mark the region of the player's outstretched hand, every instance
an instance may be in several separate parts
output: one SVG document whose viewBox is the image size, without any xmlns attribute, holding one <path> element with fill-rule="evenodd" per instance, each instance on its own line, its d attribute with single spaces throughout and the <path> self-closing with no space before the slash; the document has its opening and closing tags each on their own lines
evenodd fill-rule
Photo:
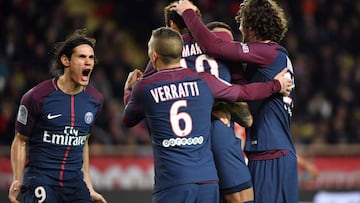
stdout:
<svg viewBox="0 0 360 203">
<path fill-rule="evenodd" d="M 184 11 L 188 9 L 191 9 L 195 11 L 196 12 L 198 10 L 196 6 L 191 2 L 188 0 L 179 0 L 179 2 L 172 8 L 169 10 L 175 11 L 181 16 Z"/>
<path fill-rule="evenodd" d="M 16 180 L 14 180 L 11 185 L 9 191 L 8 197 L 11 203 L 20 203 L 17 199 L 17 197 L 19 193 L 21 188 L 21 184 L 20 181 Z"/>
<path fill-rule="evenodd" d="M 104 197 L 100 194 L 94 191 L 91 193 L 90 194 L 95 203 L 107 203 L 107 202 Z"/>
<path fill-rule="evenodd" d="M 137 80 L 138 80 L 143 77 L 143 73 L 138 69 L 136 69 L 129 73 L 129 74 L 125 84 L 125 89 L 129 89 L 128 88 L 132 89 L 132 87 L 136 84 Z"/>
<path fill-rule="evenodd" d="M 290 93 L 293 87 L 293 83 L 292 80 L 285 76 L 287 74 L 288 70 L 289 69 L 285 68 L 273 78 L 279 81 L 281 85 L 281 88 L 280 93 L 284 95 L 284 96 L 288 96 Z"/>
</svg>

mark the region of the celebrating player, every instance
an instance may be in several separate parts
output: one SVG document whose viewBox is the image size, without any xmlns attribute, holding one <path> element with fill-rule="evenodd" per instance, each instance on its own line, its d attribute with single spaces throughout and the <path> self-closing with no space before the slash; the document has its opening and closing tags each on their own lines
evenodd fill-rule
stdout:
<svg viewBox="0 0 360 203">
<path fill-rule="evenodd" d="M 245 127 L 251 126 L 252 121 L 252 117 L 249 111 L 246 103 L 242 103 L 240 107 L 235 104 L 224 101 L 215 101 L 212 114 L 213 115 L 211 129 L 211 135 L 212 149 L 219 178 L 219 184 L 221 195 L 221 199 L 225 198 L 227 203 L 232 203 L 250 201 L 254 199 L 251 179 L 249 171 L 246 165 L 241 146 L 242 146 L 241 140 L 235 136 L 234 129 L 234 122 L 230 119 L 239 118 L 235 120 Z M 181 16 L 171 9 L 178 2 L 172 2 L 164 8 L 164 17 L 166 26 L 170 27 L 179 32 L 182 36 L 184 43 L 181 62 L 182 66 L 198 72 L 206 72 L 212 74 L 221 80 L 231 82 L 231 73 L 225 61 L 215 59 L 205 54 L 199 47 L 194 39 L 189 32 L 184 21 Z M 231 29 L 224 24 L 219 22 L 210 24 L 214 29 L 217 29 L 216 34 L 227 40 L 233 40 Z M 145 75 L 154 72 L 154 68 L 150 64 L 145 71 Z M 196 11 L 197 16 L 201 17 L 200 10 Z M 223 120 L 221 117 L 228 118 Z M 220 27 L 224 28 L 219 31 Z M 232 112 L 231 117 L 229 112 Z"/>
<path fill-rule="evenodd" d="M 124 112 L 123 123 L 128 127 L 132 127 L 145 118 L 150 130 L 154 157 L 155 171 L 155 181 L 153 201 L 157 203 L 166 202 L 207 202 L 219 203 L 219 190 L 217 182 L 218 178 L 211 150 L 210 135 L 211 122 L 210 117 L 214 98 L 232 101 L 254 100 L 270 96 L 279 92 L 287 95 L 291 88 L 291 80 L 282 77 L 286 70 L 276 76 L 274 80 L 263 83 L 254 83 L 242 86 L 229 84 L 219 80 L 213 75 L 206 73 L 200 73 L 181 67 L 180 63 L 183 47 L 182 37 L 178 32 L 170 28 L 163 27 L 154 30 L 148 44 L 148 55 L 157 72 L 144 78 L 139 70 L 131 72 L 125 85 L 124 102 L 126 106 Z M 131 90 L 131 97 L 128 96 Z"/>
<path fill-rule="evenodd" d="M 13 181 L 9 190 L 9 200 L 13 203 L 18 203 L 17 197 L 20 192 L 25 202 L 50 203 L 83 203 L 96 201 L 106 203 L 102 195 L 95 191 L 90 180 L 89 169 L 89 152 L 88 141 L 90 130 L 102 107 L 103 97 L 98 91 L 89 85 L 90 76 L 95 64 L 95 56 L 94 51 L 95 39 L 88 37 L 85 28 L 76 31 L 63 42 L 57 44 L 53 64 L 54 71 L 59 74 L 54 78 L 44 81 L 31 89 L 22 98 L 20 104 L 16 121 L 16 133 L 11 148 L 11 161 L 13 172 Z M 28 159 L 25 165 L 27 150 L 28 152 Z"/>
<path fill-rule="evenodd" d="M 285 34 L 287 30 L 287 23 L 283 11 L 275 1 L 271 0 L 245 0 L 241 5 L 236 18 L 240 25 L 240 30 L 243 36 L 243 43 L 223 40 L 210 32 L 197 17 L 195 13 L 197 9 L 192 3 L 187 0 L 182 0 L 173 9 L 177 11 L 184 19 L 188 28 L 201 47 L 209 54 L 223 59 L 234 60 L 241 62 L 247 62 L 245 73 L 249 82 L 257 82 L 270 80 L 285 67 L 289 67 L 288 77 L 294 80 L 294 72 L 286 50 L 278 44 Z M 291 138 L 290 127 L 290 122 L 292 114 L 294 91 L 288 96 L 277 95 L 270 98 L 249 103 L 254 120 L 253 126 L 247 129 L 247 139 L 245 147 L 249 161 L 249 166 L 254 186 L 255 202 L 298 202 L 298 184 L 296 150 Z"/>
</svg>

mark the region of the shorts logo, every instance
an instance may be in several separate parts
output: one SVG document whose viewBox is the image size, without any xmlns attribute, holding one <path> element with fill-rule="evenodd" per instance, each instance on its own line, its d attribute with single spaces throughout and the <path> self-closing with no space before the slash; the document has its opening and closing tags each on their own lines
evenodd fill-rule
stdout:
<svg viewBox="0 0 360 203">
<path fill-rule="evenodd" d="M 93 122 L 94 118 L 94 116 L 92 112 L 87 112 L 84 117 L 84 120 L 86 124 L 91 124 Z"/>
<path fill-rule="evenodd" d="M 23 124 L 24 125 L 28 124 L 27 123 L 28 112 L 27 108 L 24 105 L 20 105 L 18 111 L 17 117 L 17 121 Z"/>
</svg>

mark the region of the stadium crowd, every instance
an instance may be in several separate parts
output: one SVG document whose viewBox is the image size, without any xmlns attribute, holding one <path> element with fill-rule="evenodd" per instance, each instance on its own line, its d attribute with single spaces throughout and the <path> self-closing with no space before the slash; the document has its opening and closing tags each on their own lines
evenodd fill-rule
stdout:
<svg viewBox="0 0 360 203">
<path fill-rule="evenodd" d="M 87 27 L 97 40 L 96 51 L 98 62 L 93 73 L 91 83 L 106 97 L 102 112 L 92 133 L 91 144 L 121 145 L 149 145 L 149 138 L 144 122 L 131 130 L 124 127 L 120 123 L 123 109 L 123 87 L 128 73 L 135 68 L 145 69 L 147 61 L 147 42 L 152 30 L 163 25 L 162 8 L 171 1 L 162 0 L 150 1 L 143 0 L 127 1 L 108 0 L 104 1 L 38 0 L 0 1 L 0 145 L 9 147 L 14 135 L 14 125 L 20 96 L 40 81 L 50 77 L 49 66 L 51 55 L 47 50 L 52 50 L 50 46 L 78 28 Z M 288 50 L 297 76 L 295 110 L 292 123 L 293 137 L 295 143 L 307 145 L 317 143 L 335 144 L 344 143 L 360 143 L 360 87 L 360 38 L 360 1 L 346 0 L 309 0 L 293 1 L 279 0 L 285 9 L 290 22 L 288 33 L 282 43 Z M 241 0 L 206 0 L 193 2 L 201 9 L 204 21 L 221 20 L 231 25 L 236 39 L 240 40 L 240 33 L 234 17 Z"/>
</svg>

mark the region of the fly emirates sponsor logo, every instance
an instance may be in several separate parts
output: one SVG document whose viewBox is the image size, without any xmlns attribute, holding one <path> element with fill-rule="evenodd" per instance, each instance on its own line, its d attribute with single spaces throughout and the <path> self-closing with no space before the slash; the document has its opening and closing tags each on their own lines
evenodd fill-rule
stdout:
<svg viewBox="0 0 360 203">
<path fill-rule="evenodd" d="M 64 134 L 54 134 L 48 131 L 44 131 L 43 140 L 43 142 L 45 142 L 53 144 L 71 146 L 77 146 L 84 145 L 86 140 L 87 135 L 83 135 L 79 136 L 78 134 L 79 130 L 71 126 L 65 126 L 64 129 Z"/>
<path fill-rule="evenodd" d="M 199 90 L 197 82 L 181 82 L 183 83 L 175 84 L 171 84 L 158 87 L 154 88 L 150 90 L 152 96 L 156 103 L 162 102 L 170 100 L 175 99 L 190 97 L 199 96 Z"/>
</svg>

